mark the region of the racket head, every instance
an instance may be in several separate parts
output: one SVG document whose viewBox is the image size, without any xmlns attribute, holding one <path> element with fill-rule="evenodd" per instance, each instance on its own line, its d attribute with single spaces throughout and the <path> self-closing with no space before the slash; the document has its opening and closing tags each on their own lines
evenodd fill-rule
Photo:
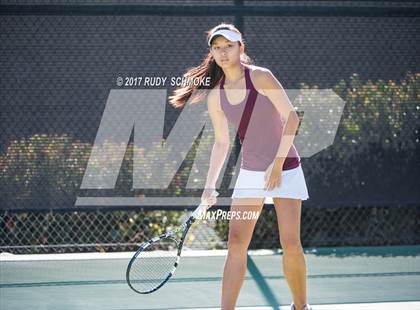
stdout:
<svg viewBox="0 0 420 310">
<path fill-rule="evenodd" d="M 136 292 L 142 294 L 149 294 L 161 288 L 171 277 L 174 273 L 178 265 L 180 257 L 180 242 L 171 236 L 164 235 L 146 242 L 142 244 L 138 250 L 131 259 L 128 265 L 126 273 L 126 279 L 129 286 L 132 289 Z"/>
<path fill-rule="evenodd" d="M 178 265 L 181 254 L 182 247 L 188 230 L 195 221 L 199 213 L 206 209 L 206 205 L 200 204 L 184 223 L 177 229 L 166 234 L 161 235 L 149 241 L 143 243 L 131 259 L 127 267 L 126 274 L 126 280 L 130 288 L 136 292 L 142 294 L 149 294 L 161 288 L 173 275 Z M 179 241 L 172 236 L 181 231 L 181 237 Z M 164 248 L 165 250 L 158 252 L 153 252 L 158 248 Z M 213 195 L 218 196 L 218 192 L 214 191 Z M 148 256 L 147 253 L 154 253 Z"/>
</svg>

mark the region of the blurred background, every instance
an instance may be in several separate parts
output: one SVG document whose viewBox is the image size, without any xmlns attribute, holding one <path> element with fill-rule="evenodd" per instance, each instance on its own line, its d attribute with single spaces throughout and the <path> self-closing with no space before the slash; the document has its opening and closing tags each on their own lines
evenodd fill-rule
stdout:
<svg viewBox="0 0 420 310">
<path fill-rule="evenodd" d="M 345 103 L 334 144 L 310 157 L 301 159 L 311 199 L 303 202 L 301 236 L 309 267 L 309 302 L 324 306 L 316 309 L 418 309 L 420 303 L 375 305 L 369 308 L 359 305 L 327 307 L 331 303 L 398 301 L 419 301 L 420 187 L 420 121 L 420 4 L 416 1 L 221 1 L 47 0 L 1 0 L 0 5 L 0 187 L 0 283 L 1 307 L 5 309 L 39 308 L 47 309 L 167 309 L 217 306 L 219 288 L 228 232 L 228 221 L 203 221 L 192 227 L 186 241 L 186 257 L 176 277 L 164 288 L 146 299 L 132 293 L 125 283 L 125 267 L 138 244 L 181 223 L 192 207 L 175 205 L 76 205 L 77 197 L 201 197 L 201 191 L 186 188 L 198 145 L 213 143 L 215 138 L 199 136 L 167 190 L 132 189 L 133 134 L 130 139 L 115 189 L 81 190 L 81 184 L 110 91 L 116 89 L 139 89 L 117 86 L 117 77 L 156 76 L 163 77 L 182 76 L 187 69 L 198 65 L 207 54 L 206 32 L 221 22 L 233 23 L 243 34 L 247 53 L 257 66 L 269 68 L 286 89 L 332 89 Z M 259 220 L 249 250 L 269 250 L 269 256 L 249 254 L 245 286 L 238 305 L 276 308 L 291 301 L 278 259 L 281 252 L 275 211 L 272 205 L 266 205 Z M 229 188 L 241 149 L 237 136 L 225 175 L 221 176 L 220 197 L 229 198 L 233 192 Z M 162 139 L 166 139 L 182 111 L 167 104 Z M 185 288 L 196 289 L 196 282 L 212 296 L 185 296 Z M 162 173 L 168 173 L 167 160 L 156 156 L 154 160 L 161 161 Z M 139 158 L 146 166 L 154 163 Z M 167 86 L 168 97 L 175 90 Z M 216 207 L 227 211 L 228 204 Z"/>
<path fill-rule="evenodd" d="M 182 76 L 186 69 L 198 65 L 208 52 L 205 37 L 206 31 L 223 21 L 233 23 L 243 32 L 248 54 L 256 65 L 269 68 L 286 89 L 331 89 L 346 102 L 333 145 L 309 158 L 301 158 L 311 198 L 303 203 L 302 224 L 302 243 L 306 247 L 419 244 L 419 165 L 420 63 L 419 38 L 420 34 L 419 5 L 408 1 L 214 1 L 210 2 L 190 1 L 83 1 L 23 1 L 1 1 L 1 98 L 0 159 L 1 189 L 0 250 L 14 253 L 28 253 L 132 250 L 134 245 L 177 223 L 185 212 L 171 208 L 75 206 L 77 196 L 147 196 L 150 191 L 140 189 L 132 191 L 132 140 L 130 142 L 115 190 L 80 190 L 80 186 L 110 90 L 118 88 L 115 80 L 120 76 Z M 251 247 L 256 248 L 279 248 L 274 210 L 268 205 L 259 223 Z M 216 222 L 194 244 L 202 249 L 225 247 L 227 223 Z M 179 197 L 187 194 L 199 197 L 201 191 L 185 191 L 185 178 L 191 168 L 195 153 L 191 151 L 165 195 Z M 168 135 L 180 112 L 167 104 L 163 140 Z M 228 173 L 219 189 L 222 197 L 230 197 Z M 232 156 L 238 156 L 240 150 L 237 142 Z M 198 139 L 197 144 L 214 142 Z M 174 91 L 168 86 L 168 96 Z"/>
</svg>

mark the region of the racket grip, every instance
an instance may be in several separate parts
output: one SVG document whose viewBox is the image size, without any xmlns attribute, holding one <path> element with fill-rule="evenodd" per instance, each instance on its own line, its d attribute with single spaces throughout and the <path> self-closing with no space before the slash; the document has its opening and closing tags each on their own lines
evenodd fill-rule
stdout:
<svg viewBox="0 0 420 310">
<path fill-rule="evenodd" d="M 197 218 L 207 210 L 207 205 L 205 204 L 201 204 L 193 211 L 192 215 L 195 219 Z"/>
</svg>

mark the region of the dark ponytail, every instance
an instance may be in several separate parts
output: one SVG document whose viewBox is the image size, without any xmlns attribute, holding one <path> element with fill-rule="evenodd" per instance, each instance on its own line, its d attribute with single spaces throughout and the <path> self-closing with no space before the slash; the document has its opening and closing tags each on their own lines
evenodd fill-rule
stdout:
<svg viewBox="0 0 420 310">
<path fill-rule="evenodd" d="M 176 108 L 182 108 L 190 98 L 194 91 L 194 96 L 189 103 L 195 103 L 204 99 L 207 95 L 208 91 L 215 87 L 224 74 L 222 69 L 218 66 L 210 52 L 209 52 L 200 65 L 189 69 L 183 76 L 189 80 L 192 79 L 205 79 L 210 77 L 210 86 L 201 86 L 203 85 L 196 86 L 192 83 L 183 87 L 181 87 L 175 90 L 173 95 L 169 97 L 169 103 Z M 240 32 L 234 25 L 226 23 L 222 23 L 207 32 L 207 42 L 213 32 L 225 28 L 240 33 Z M 243 53 L 240 61 L 245 64 L 252 64 L 253 62 L 249 56 Z M 245 45 L 243 40 L 239 44 Z"/>
</svg>

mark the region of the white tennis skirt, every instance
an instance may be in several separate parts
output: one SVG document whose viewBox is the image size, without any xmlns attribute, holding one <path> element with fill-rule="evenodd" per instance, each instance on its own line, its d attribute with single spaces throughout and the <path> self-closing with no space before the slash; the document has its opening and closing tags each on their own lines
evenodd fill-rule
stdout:
<svg viewBox="0 0 420 310">
<path fill-rule="evenodd" d="M 264 204 L 272 204 L 274 203 L 272 198 L 287 198 L 307 200 L 309 197 L 304 174 L 300 164 L 298 167 L 291 169 L 282 171 L 281 183 L 280 186 L 275 188 L 271 191 L 264 190 L 265 184 L 264 176 L 266 171 L 255 171 L 243 169 L 241 167 L 231 198 L 265 198 Z"/>
</svg>

